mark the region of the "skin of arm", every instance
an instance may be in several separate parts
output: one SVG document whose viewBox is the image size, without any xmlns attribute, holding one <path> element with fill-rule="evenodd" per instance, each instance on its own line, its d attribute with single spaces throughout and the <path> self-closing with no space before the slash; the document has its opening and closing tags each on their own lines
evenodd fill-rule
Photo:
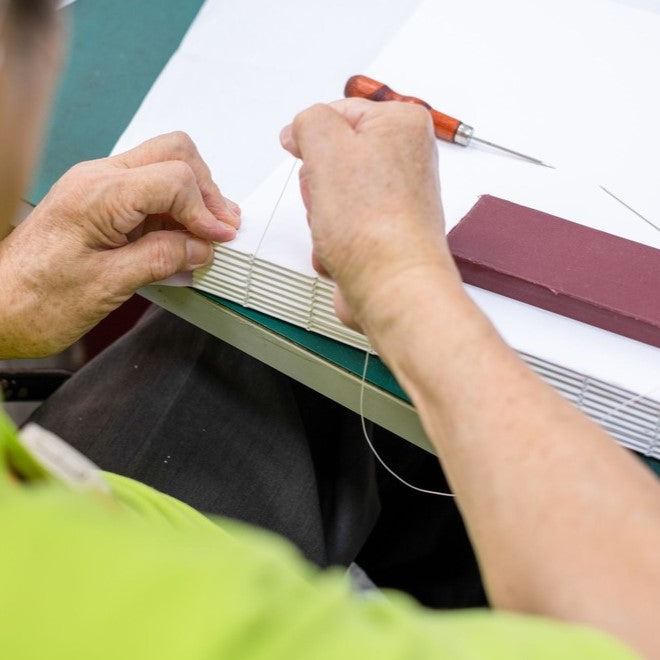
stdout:
<svg viewBox="0 0 660 660">
<path fill-rule="evenodd" d="M 0 292 L 0 358 L 45 356 L 62 350 L 74 342 L 142 286 L 165 279 L 176 273 L 190 271 L 207 265 L 212 258 L 211 241 L 224 241 L 234 239 L 240 220 L 240 211 L 234 203 L 224 198 L 191 139 L 185 133 L 173 133 L 155 138 L 121 155 L 77 165 L 58 181 L 43 201 L 0 245 L 0 281 L 9 283 Z"/>
<path fill-rule="evenodd" d="M 454 489 L 477 553 L 491 601 L 495 607 L 591 625 L 615 635 L 649 657 L 660 654 L 656 622 L 660 588 L 660 487 L 653 475 L 598 427 L 537 377 L 500 338 L 494 328 L 464 292 L 444 239 L 435 146 L 427 113 L 403 104 L 376 104 L 354 99 L 308 109 L 281 133 L 284 147 L 303 159 L 301 185 L 314 242 L 315 264 L 338 282 L 337 312 L 346 323 L 363 330 L 411 397 Z"/>
<path fill-rule="evenodd" d="M 157 137 L 125 153 L 77 165 L 64 175 L 24 222 L 0 243 L 0 358 L 44 356 L 63 350 L 134 293 L 140 286 L 206 265 L 212 258 L 211 241 L 232 240 L 241 221 L 238 206 L 224 198 L 190 137 L 179 132 Z M 0 240 L 7 235 L 21 192 L 26 189 L 36 160 L 62 52 L 62 32 L 54 2 L 17 3 L 7 15 L 7 3 L 0 1 L 0 128 Z"/>
</svg>

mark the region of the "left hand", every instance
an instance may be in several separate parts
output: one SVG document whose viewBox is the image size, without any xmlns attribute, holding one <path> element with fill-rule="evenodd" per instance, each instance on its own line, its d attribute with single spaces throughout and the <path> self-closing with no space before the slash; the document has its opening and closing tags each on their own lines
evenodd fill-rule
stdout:
<svg viewBox="0 0 660 660">
<path fill-rule="evenodd" d="M 224 242 L 234 238 L 240 222 L 240 211 L 237 205 L 224 198 L 191 139 L 183 133 L 172 133 L 151 140 L 124 154 L 76 165 L 57 182 L 43 201 L 0 245 L 0 357 L 38 357 L 55 353 L 69 346 L 144 285 L 165 279 L 178 272 L 188 272 L 209 264 L 212 259 L 212 241 Z"/>
</svg>

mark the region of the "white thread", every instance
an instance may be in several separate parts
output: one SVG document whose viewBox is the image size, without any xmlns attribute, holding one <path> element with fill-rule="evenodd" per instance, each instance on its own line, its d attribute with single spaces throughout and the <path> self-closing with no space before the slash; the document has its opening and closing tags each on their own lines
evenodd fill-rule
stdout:
<svg viewBox="0 0 660 660">
<path fill-rule="evenodd" d="M 656 421 L 651 441 L 645 451 L 645 456 L 649 457 L 653 457 L 654 452 L 657 445 L 660 440 L 659 436 L 660 428 L 660 415 L 656 416 Z"/>
<path fill-rule="evenodd" d="M 585 395 L 586 395 L 589 388 L 590 382 L 590 378 L 584 375 L 581 388 L 576 404 L 578 408 L 584 412 L 583 408 Z"/>
<path fill-rule="evenodd" d="M 317 300 L 317 293 L 318 277 L 316 277 L 313 282 L 311 292 L 311 300 L 306 327 L 306 331 L 310 331 L 313 326 L 314 320 L 315 311 L 315 307 Z"/>
<path fill-rule="evenodd" d="M 365 439 L 370 449 L 383 468 L 395 478 L 402 483 L 413 490 L 427 494 L 448 497 L 454 497 L 454 493 L 447 493 L 420 488 L 408 482 L 392 470 L 383 460 L 376 450 L 368 434 L 365 421 L 364 412 L 364 394 L 366 382 L 366 378 L 369 360 L 369 351 L 366 351 L 360 391 L 360 415 L 362 428 Z"/>
<path fill-rule="evenodd" d="M 281 191 L 273 209 L 263 233 L 255 250 L 253 257 L 255 258 L 260 249 L 266 234 L 282 200 L 286 191 L 291 177 L 298 163 L 298 159 L 295 159 L 284 183 L 283 189 Z"/>
<path fill-rule="evenodd" d="M 256 247 L 254 253 L 250 255 L 250 263 L 248 271 L 247 281 L 245 293 L 242 303 L 244 307 L 249 307 L 249 300 L 251 291 L 254 267 L 257 255 L 265 238 L 265 236 L 284 196 L 288 186 L 291 177 L 298 163 L 298 159 L 294 159 L 292 166 L 287 176 L 282 189 L 271 213 L 267 223 Z"/>
<path fill-rule="evenodd" d="M 646 392 L 634 396 L 624 401 L 612 410 L 604 417 L 594 420 L 601 424 L 605 424 L 608 420 L 618 412 L 626 408 L 630 405 L 641 399 L 647 398 L 660 391 L 660 385 Z"/>
<path fill-rule="evenodd" d="M 660 385 L 648 391 L 634 396 L 622 402 L 603 417 L 593 419 L 598 423 L 603 425 L 617 413 L 639 400 L 647 398 L 660 391 Z"/>
</svg>

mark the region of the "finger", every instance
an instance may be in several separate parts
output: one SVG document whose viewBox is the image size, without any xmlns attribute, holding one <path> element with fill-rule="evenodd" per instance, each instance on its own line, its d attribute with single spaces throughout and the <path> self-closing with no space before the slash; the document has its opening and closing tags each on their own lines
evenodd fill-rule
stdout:
<svg viewBox="0 0 660 660">
<path fill-rule="evenodd" d="M 141 228 L 141 233 L 133 238 L 133 240 L 138 238 L 142 235 L 148 233 L 161 230 L 184 230 L 185 228 L 179 223 L 175 221 L 168 214 L 155 214 L 147 217 Z"/>
<path fill-rule="evenodd" d="M 184 132 L 178 131 L 153 138 L 129 151 L 115 156 L 109 159 L 113 164 L 127 168 L 136 168 L 161 162 L 177 160 L 187 163 L 195 175 L 205 203 L 211 212 L 219 219 L 238 228 L 240 224 L 240 209 L 237 204 L 223 196 L 218 186 L 213 180 L 210 170 L 207 164 L 202 158 L 193 140 Z"/>
<path fill-rule="evenodd" d="M 169 278 L 176 273 L 188 272 L 209 265 L 213 257 L 212 245 L 186 232 L 161 231 L 150 233 L 130 244 L 104 253 L 104 275 L 109 285 L 122 295 L 130 295 L 140 287 Z"/>
<path fill-rule="evenodd" d="M 347 121 L 335 110 L 328 105 L 318 104 L 298 114 L 295 118 L 291 126 L 284 128 L 281 134 L 282 145 L 295 156 L 304 159 L 311 153 L 321 153 L 330 148 L 334 148 L 338 142 L 353 132 Z"/>
<path fill-rule="evenodd" d="M 308 168 L 304 163 L 299 170 L 299 185 L 301 196 L 307 215 L 308 226 L 310 223 L 311 206 L 312 198 L 310 187 L 310 181 L 308 175 Z"/>
<path fill-rule="evenodd" d="M 301 158 L 302 156 L 294 139 L 293 134 L 293 125 L 289 124 L 282 129 L 280 133 L 280 142 L 282 147 L 296 158 Z"/>
<path fill-rule="evenodd" d="M 364 331 L 355 319 L 349 305 L 338 287 L 336 287 L 334 293 L 334 307 L 337 316 L 343 324 L 355 331 L 364 334 Z"/>
<path fill-rule="evenodd" d="M 390 103 L 380 103 L 361 98 L 342 98 L 329 103 L 329 106 L 343 117 L 353 129 L 356 129 L 367 120 L 375 116 L 391 113 L 394 104 Z"/>
<path fill-rule="evenodd" d="M 297 116 L 297 120 L 306 120 L 309 113 L 314 111 L 314 118 L 322 119 L 319 109 L 321 107 L 330 107 L 342 117 L 354 131 L 368 120 L 379 115 L 391 113 L 393 105 L 402 105 L 389 103 L 384 104 L 360 98 L 346 98 L 334 101 L 325 106 L 314 106 Z M 296 137 L 295 129 L 296 121 L 286 126 L 280 132 L 280 141 L 284 149 L 288 151 L 297 158 L 301 158 L 302 156 Z"/>
<path fill-rule="evenodd" d="M 328 277 L 330 276 L 329 273 L 314 250 L 312 253 L 312 265 L 315 271 L 320 275 Z"/>
<path fill-rule="evenodd" d="M 150 215 L 165 214 L 197 236 L 209 240 L 224 242 L 236 237 L 236 228 L 232 225 L 220 220 L 207 208 L 192 169 L 183 161 L 169 161 L 125 170 L 113 188 L 105 194 L 109 197 L 117 197 L 120 210 L 116 210 L 117 202 L 112 202 L 112 210 L 106 220 L 109 224 L 108 233 L 117 232 L 126 236 Z"/>
<path fill-rule="evenodd" d="M 416 125 L 420 122 L 432 126 L 431 116 L 427 109 L 419 104 L 393 101 L 383 102 L 378 102 L 360 98 L 344 98 L 332 102 L 328 105 L 341 115 L 356 132 L 367 129 L 371 124 L 385 120 L 389 122 L 396 122 L 399 126 Z"/>
</svg>

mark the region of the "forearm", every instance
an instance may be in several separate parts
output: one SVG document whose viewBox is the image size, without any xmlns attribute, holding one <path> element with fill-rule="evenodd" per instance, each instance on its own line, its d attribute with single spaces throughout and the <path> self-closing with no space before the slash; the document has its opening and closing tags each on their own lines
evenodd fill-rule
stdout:
<svg viewBox="0 0 660 660">
<path fill-rule="evenodd" d="M 406 299 L 405 310 L 395 306 L 370 311 L 366 329 L 415 404 L 453 486 L 476 548 L 492 602 L 497 606 L 595 624 L 639 644 L 645 638 L 648 652 L 655 631 L 648 629 L 643 613 L 655 610 L 660 582 L 657 550 L 660 545 L 660 489 L 654 477 L 596 426 L 531 372 L 504 343 L 487 320 L 464 293 L 454 273 L 440 267 L 432 272 L 414 274 L 394 284 L 388 300 Z"/>
<path fill-rule="evenodd" d="M 39 357 L 40 351 L 30 344 L 34 343 L 26 331 L 26 318 L 32 315 L 31 309 L 35 306 L 29 299 L 30 294 L 24 291 L 14 270 L 15 267 L 7 244 L 9 239 L 0 243 L 0 359 L 9 359 L 31 357 Z"/>
<path fill-rule="evenodd" d="M 76 338 L 74 336 L 69 343 L 63 333 L 62 328 L 66 328 L 66 323 L 57 323 L 51 310 L 56 309 L 58 314 L 64 321 L 70 312 L 64 300 L 58 301 L 59 289 L 53 286 L 49 292 L 49 263 L 46 255 L 40 255 L 32 249 L 29 243 L 25 247 L 15 239 L 20 232 L 20 228 L 0 243 L 0 359 L 29 358 L 46 357 L 64 348 Z"/>
</svg>

